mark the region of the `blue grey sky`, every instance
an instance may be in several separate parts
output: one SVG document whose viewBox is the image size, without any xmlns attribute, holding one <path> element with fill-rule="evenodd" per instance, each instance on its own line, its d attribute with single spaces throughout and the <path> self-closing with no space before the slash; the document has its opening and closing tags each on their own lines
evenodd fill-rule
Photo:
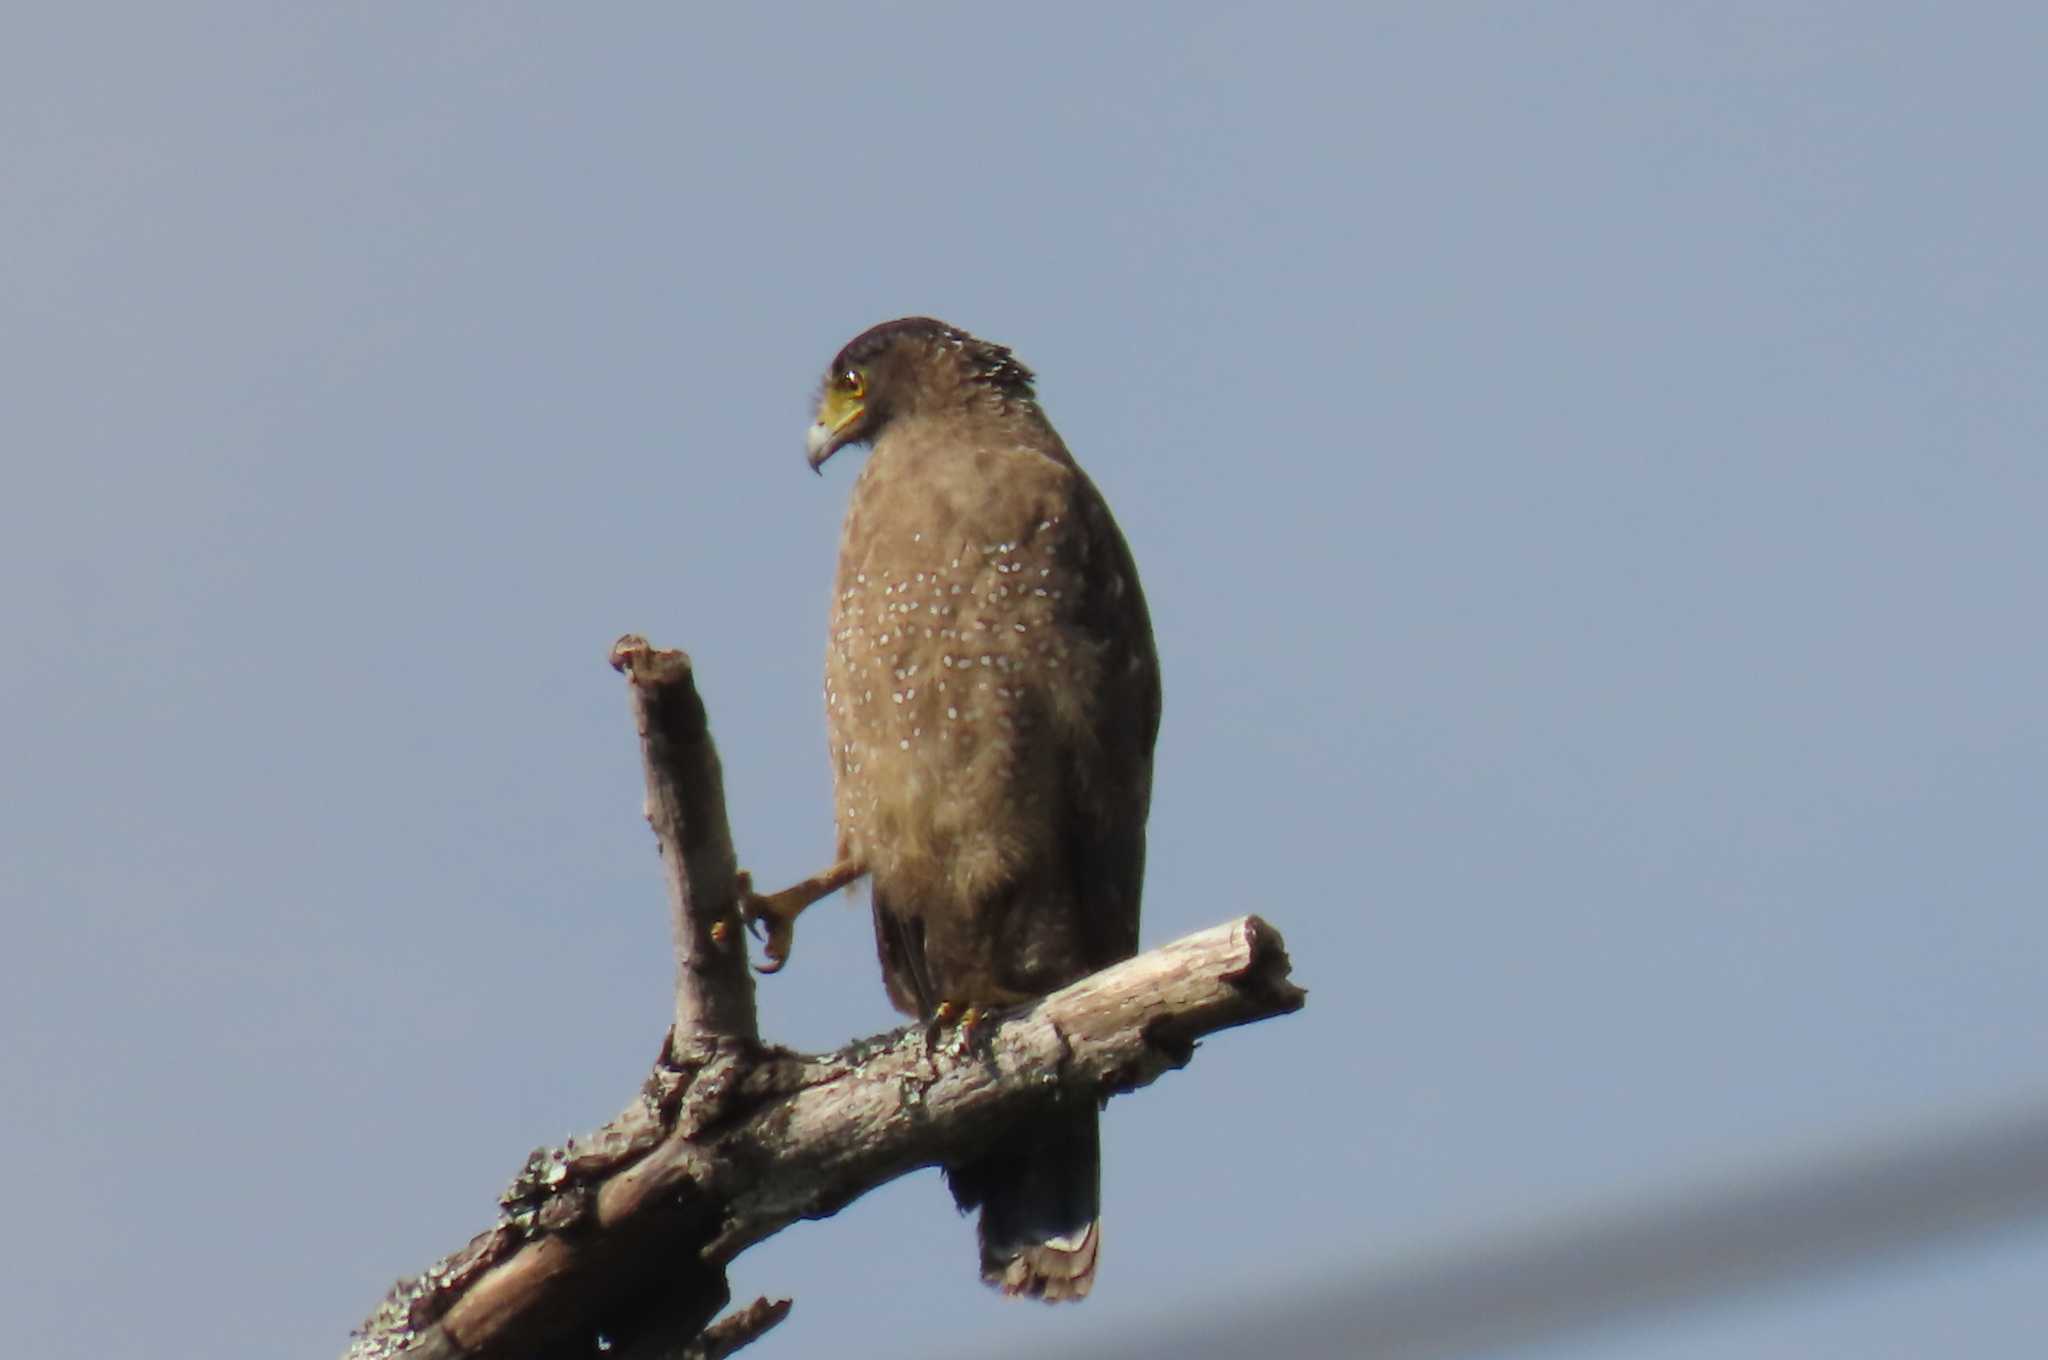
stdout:
<svg viewBox="0 0 2048 1360">
<path fill-rule="evenodd" d="M 330 1356 L 387 1285 L 478 1231 L 527 1149 L 601 1122 L 645 1074 L 669 1011 L 670 949 L 625 699 L 604 652 L 627 629 L 693 652 L 724 756 L 741 859 L 768 881 L 821 868 L 832 846 L 819 684 L 829 579 L 854 457 L 807 475 L 801 443 L 818 372 L 843 341 L 878 319 L 924 311 L 1014 346 L 1130 537 L 1152 604 L 1167 687 L 1143 934 L 1148 945 L 1254 910 L 1285 932 L 1310 1009 L 1209 1043 L 1190 1068 L 1109 1109 L 1103 1276 L 1085 1308 L 1024 1308 L 989 1296 L 937 1174 L 917 1175 L 743 1257 L 735 1291 L 795 1294 L 796 1313 L 757 1355 L 1006 1356 L 1125 1341 L 1523 1225 L 2048 1091 L 2048 834 L 2048 582 L 2048 189 L 2040 169 L 2048 11 L 2025 5 L 1804 4 L 986 7 L 448 4 L 327 7 L 209 3 L 32 7 L 0 39 L 0 378 L 6 493 L 0 500 L 0 888 L 11 944 L 0 966 L 0 1069 L 17 1259 L 0 1280 L 14 1350 L 46 1357 Z M 2022 1229 L 1496 1355 L 2008 1356 L 2043 1326 L 2048 1231 Z M 760 1005 L 771 1038 L 819 1049 L 893 1025 L 856 898 L 816 909 Z"/>
</svg>

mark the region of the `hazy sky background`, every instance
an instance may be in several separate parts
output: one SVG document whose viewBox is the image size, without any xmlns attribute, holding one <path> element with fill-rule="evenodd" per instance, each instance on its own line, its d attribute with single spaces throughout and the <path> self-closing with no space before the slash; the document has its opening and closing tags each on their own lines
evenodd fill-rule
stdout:
<svg viewBox="0 0 2048 1360">
<path fill-rule="evenodd" d="M 1109 1110 L 1101 1287 L 1079 1310 L 1005 1305 L 976 1283 L 971 1229 L 926 1172 L 744 1256 L 735 1291 L 795 1294 L 795 1316 L 752 1355 L 1012 1357 L 1121 1342 L 1522 1225 L 2048 1091 L 2048 636 L 2046 10 L 2030 5 L 1712 4 L 994 7 L 191 4 L 31 6 L 0 26 L 1 796 L 0 1076 L 14 1246 L 0 1305 L 23 1357 L 332 1356 L 386 1287 L 479 1231 L 529 1148 L 600 1123 L 644 1076 L 669 1011 L 670 947 L 623 690 L 603 656 L 622 630 L 693 652 L 722 748 L 741 859 L 774 883 L 820 868 L 832 847 L 819 689 L 828 586 L 854 455 L 808 475 L 801 441 L 821 366 L 868 323 L 925 311 L 1014 346 L 1131 539 L 1151 600 L 1167 684 L 1144 933 L 1150 945 L 1255 909 L 1285 932 L 1310 1009 L 1209 1043 L 1191 1067 Z M 1499 1354 L 1591 1357 L 2011 1356 L 2039 1343 L 2048 1232 L 2033 1229 Z M 820 1049 L 891 1025 L 862 905 L 824 905 L 760 1000 L 769 1037 Z"/>
</svg>

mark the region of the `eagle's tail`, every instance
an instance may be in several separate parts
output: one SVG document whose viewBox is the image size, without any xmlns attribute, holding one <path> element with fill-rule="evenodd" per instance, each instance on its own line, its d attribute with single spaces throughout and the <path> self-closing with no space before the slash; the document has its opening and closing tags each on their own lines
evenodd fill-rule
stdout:
<svg viewBox="0 0 2048 1360">
<path fill-rule="evenodd" d="M 949 1184 L 962 1211 L 980 1206 L 979 1238 L 983 1281 L 1009 1295 L 1039 1298 L 1049 1302 L 1084 1299 L 1092 1287 L 1100 1243 L 1100 1158 L 1097 1109 L 1087 1104 L 1037 1117 L 1004 1134 L 976 1161 L 947 1169 Z"/>
</svg>

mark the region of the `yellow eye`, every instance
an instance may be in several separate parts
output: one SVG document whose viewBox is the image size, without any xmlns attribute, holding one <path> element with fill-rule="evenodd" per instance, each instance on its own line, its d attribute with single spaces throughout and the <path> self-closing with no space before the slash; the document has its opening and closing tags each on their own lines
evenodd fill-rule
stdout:
<svg viewBox="0 0 2048 1360">
<path fill-rule="evenodd" d="M 863 374 L 857 370 L 849 369 L 838 374 L 833 381 L 835 391 L 851 398 L 858 399 L 864 397 L 866 390 L 866 382 Z"/>
</svg>

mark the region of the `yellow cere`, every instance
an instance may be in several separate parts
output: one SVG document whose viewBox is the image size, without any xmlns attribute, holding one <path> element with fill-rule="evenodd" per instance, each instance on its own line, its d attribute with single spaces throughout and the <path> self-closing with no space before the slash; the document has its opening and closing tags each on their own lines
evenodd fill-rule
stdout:
<svg viewBox="0 0 2048 1360">
<path fill-rule="evenodd" d="M 821 405 L 818 417 L 820 423 L 836 434 L 862 415 L 866 386 L 865 377 L 856 370 L 847 370 L 834 377 L 827 387 Z"/>
</svg>

